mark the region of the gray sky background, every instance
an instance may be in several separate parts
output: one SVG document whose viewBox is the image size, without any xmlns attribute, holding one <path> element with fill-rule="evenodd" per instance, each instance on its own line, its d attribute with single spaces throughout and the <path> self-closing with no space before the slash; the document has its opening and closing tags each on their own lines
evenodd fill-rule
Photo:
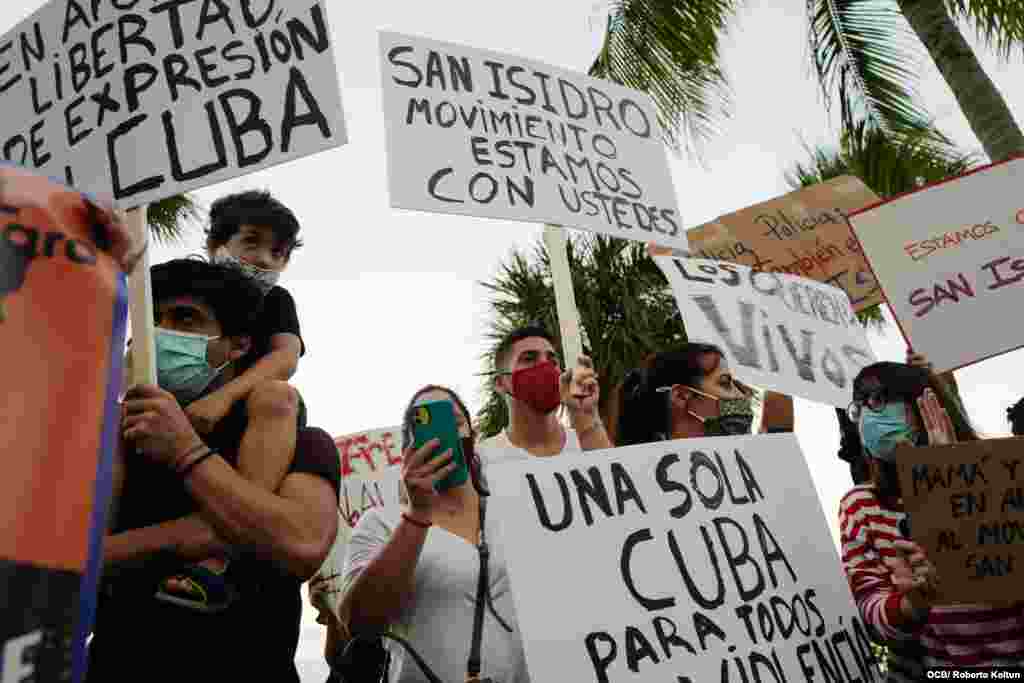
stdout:
<svg viewBox="0 0 1024 683">
<path fill-rule="evenodd" d="M 343 147 L 202 190 L 195 195 L 205 206 L 225 192 L 266 187 L 298 213 L 307 247 L 298 251 L 282 282 L 296 298 L 308 352 L 294 380 L 308 402 L 310 421 L 336 435 L 394 424 L 411 392 L 428 382 L 452 385 L 476 410 L 481 404 L 478 379 L 487 311 L 486 291 L 476 283 L 490 279 L 511 249 L 532 246 L 542 231 L 537 225 L 392 210 L 388 204 L 383 123 L 381 119 L 377 30 L 387 29 L 524 56 L 563 67 L 585 71 L 600 43 L 606 4 L 587 0 L 519 0 L 515 3 L 444 0 L 425 2 L 390 0 L 357 4 L 327 1 L 351 143 Z M 783 172 L 795 161 L 805 160 L 804 144 L 837 143 L 835 117 L 827 117 L 807 59 L 805 4 L 800 0 L 749 0 L 723 49 L 724 64 L 734 87 L 734 115 L 705 149 L 705 166 L 684 157 L 670 160 L 684 226 L 693 227 L 720 215 L 786 193 Z M 994 435 L 1008 434 L 1004 410 L 1024 393 L 1020 370 L 1023 357 L 1019 351 L 956 373 L 970 414 L 979 430 Z M 797 401 L 797 431 L 832 529 L 839 499 L 849 485 L 848 468 L 836 458 L 838 431 L 831 407 Z M 924 100 L 943 130 L 967 150 L 981 149 L 931 62 L 921 64 Z M 1020 120 L 1024 105 L 1021 59 L 1002 64 L 970 35 L 988 71 Z M 303 681 L 324 681 L 327 670 L 322 658 L 323 632 L 307 606 L 298 658 Z M 902 361 L 906 346 L 894 324 L 870 337 L 878 357 Z M 43 5 L 39 0 L 4 0 L 0 5 L 0 34 Z M 199 251 L 202 240 L 200 226 L 194 226 L 185 244 L 155 249 L 154 263 Z"/>
</svg>

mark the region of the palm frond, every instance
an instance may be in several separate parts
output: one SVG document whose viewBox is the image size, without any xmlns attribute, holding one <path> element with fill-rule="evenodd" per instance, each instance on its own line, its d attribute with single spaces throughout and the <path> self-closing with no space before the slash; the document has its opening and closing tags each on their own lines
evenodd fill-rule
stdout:
<svg viewBox="0 0 1024 683">
<path fill-rule="evenodd" d="M 951 16 L 966 21 L 985 39 L 986 43 L 1004 58 L 1009 58 L 1015 47 L 1024 46 L 1024 4 L 1019 0 L 945 0 Z"/>
<path fill-rule="evenodd" d="M 704 142 L 717 132 L 719 121 L 730 115 L 731 99 L 726 77 L 720 68 L 719 42 L 739 4 L 734 0 L 701 0 L 696 2 L 681 0 L 614 0 L 608 19 L 603 45 L 589 71 L 590 75 L 647 93 L 652 97 L 665 143 L 676 152 L 683 148 L 696 156 Z"/>
<path fill-rule="evenodd" d="M 920 45 L 896 3 L 891 0 L 806 0 L 809 23 L 809 44 L 812 61 L 827 107 L 838 97 L 841 108 L 841 117 L 845 129 L 851 129 L 857 120 L 866 120 L 871 126 L 893 131 L 926 119 L 927 115 L 917 102 L 916 74 L 921 56 Z"/>
<path fill-rule="evenodd" d="M 182 194 L 169 197 L 149 204 L 147 208 L 147 222 L 150 233 L 159 243 L 167 244 L 179 241 L 184 238 L 187 222 L 201 220 L 200 207 L 190 195 Z"/>
<path fill-rule="evenodd" d="M 647 254 L 645 244 L 581 232 L 568 242 L 568 258 L 575 290 L 584 350 L 594 359 L 601 384 L 601 410 L 610 434 L 614 433 L 615 385 L 649 353 L 671 347 L 687 340 L 672 292 L 660 270 Z M 554 335 L 557 348 L 561 343 L 549 258 L 541 240 L 531 253 L 513 252 L 492 281 L 481 283 L 490 294 L 491 319 L 486 337 L 489 347 L 482 358 L 486 376 L 493 372 L 493 352 L 502 338 L 513 328 L 538 321 Z M 493 390 L 493 380 L 487 379 L 483 387 L 486 400 L 478 419 L 480 433 L 486 436 L 496 433 L 508 423 L 505 401 Z"/>
</svg>

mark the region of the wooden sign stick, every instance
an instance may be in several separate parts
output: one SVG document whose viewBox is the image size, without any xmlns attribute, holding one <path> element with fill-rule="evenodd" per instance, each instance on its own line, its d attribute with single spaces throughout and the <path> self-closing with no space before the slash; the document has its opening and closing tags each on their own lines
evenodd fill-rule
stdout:
<svg viewBox="0 0 1024 683">
<path fill-rule="evenodd" d="M 132 336 L 130 351 L 131 359 L 129 381 L 130 386 L 141 384 L 157 385 L 155 346 L 155 327 L 150 270 L 150 253 L 147 247 L 128 280 L 129 296 L 129 312 Z M 144 245 L 148 243 L 147 206 L 143 205 L 126 213 L 126 222 L 133 239 L 137 244 Z"/>
<path fill-rule="evenodd" d="M 560 226 L 545 225 L 544 238 L 550 260 L 555 294 L 556 308 L 561 334 L 565 369 L 570 370 L 577 365 L 579 356 L 582 355 L 582 344 L 579 326 L 579 319 L 575 299 L 570 268 L 567 255 L 567 240 L 565 231 Z"/>
</svg>

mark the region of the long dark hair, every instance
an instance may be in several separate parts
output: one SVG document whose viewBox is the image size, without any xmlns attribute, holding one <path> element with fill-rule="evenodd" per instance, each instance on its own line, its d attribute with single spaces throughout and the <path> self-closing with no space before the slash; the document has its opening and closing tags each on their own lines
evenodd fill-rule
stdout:
<svg viewBox="0 0 1024 683">
<path fill-rule="evenodd" d="M 854 380 L 853 389 L 855 399 L 862 397 L 866 390 L 865 384 L 872 379 L 878 382 L 884 391 L 887 401 L 900 400 L 909 402 L 920 423 L 925 424 L 916 400 L 930 387 L 950 418 L 957 440 L 961 442 L 980 440 L 970 423 L 959 402 L 936 376 L 924 368 L 893 362 L 877 362 L 862 369 Z M 895 496 L 899 490 L 897 464 L 873 458 L 878 463 L 879 473 L 878 489 L 883 496 Z M 922 442 L 927 444 L 927 433 L 922 433 Z M 865 455 L 871 457 L 865 449 Z"/>
<path fill-rule="evenodd" d="M 456 405 L 465 418 L 470 430 L 470 437 L 468 447 L 464 443 L 465 456 L 471 479 L 474 487 L 480 495 L 489 495 L 483 480 L 480 461 L 475 449 L 476 433 L 472 420 L 472 416 L 468 408 L 461 398 L 454 390 L 441 385 L 431 384 L 421 388 L 414 393 L 408 403 L 403 414 L 402 429 L 403 443 L 410 447 L 414 442 L 415 408 L 416 401 L 424 394 L 433 391 L 440 391 L 447 394 Z"/>
<path fill-rule="evenodd" d="M 669 394 L 657 392 L 657 388 L 674 384 L 695 385 L 712 371 L 723 356 L 722 352 L 717 346 L 701 343 L 687 343 L 677 349 L 658 353 L 649 358 L 644 365 L 629 372 L 624 379 L 619 391 L 619 407 L 615 442 L 620 446 L 646 443 L 670 438 Z"/>
<path fill-rule="evenodd" d="M 919 420 L 924 424 L 923 418 L 915 401 L 930 387 L 950 418 L 959 442 L 976 441 L 980 438 L 972 426 L 959 401 L 934 374 L 923 368 L 895 362 L 878 362 L 861 369 L 854 381 L 853 390 L 855 399 L 863 395 L 865 391 L 865 384 L 870 380 L 875 379 L 884 390 L 888 400 L 904 400 L 910 403 Z"/>
</svg>

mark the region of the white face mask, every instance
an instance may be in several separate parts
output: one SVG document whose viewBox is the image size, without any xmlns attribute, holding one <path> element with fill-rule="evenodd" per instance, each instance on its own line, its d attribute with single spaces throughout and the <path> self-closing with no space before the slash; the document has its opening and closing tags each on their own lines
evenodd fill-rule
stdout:
<svg viewBox="0 0 1024 683">
<path fill-rule="evenodd" d="M 239 259 L 229 252 L 226 247 L 221 247 L 215 254 L 214 260 L 219 264 L 236 267 L 256 284 L 265 295 L 277 284 L 281 272 L 257 267 Z"/>
</svg>

